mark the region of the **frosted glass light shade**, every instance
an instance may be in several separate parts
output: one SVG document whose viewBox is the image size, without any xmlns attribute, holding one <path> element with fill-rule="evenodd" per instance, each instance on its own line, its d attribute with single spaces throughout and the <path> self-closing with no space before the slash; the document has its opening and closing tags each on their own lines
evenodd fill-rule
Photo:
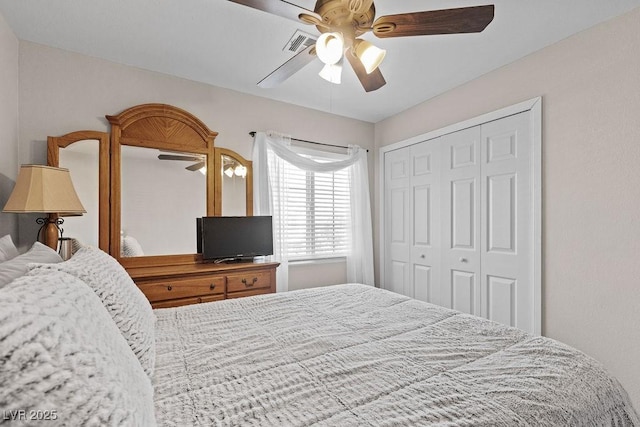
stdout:
<svg viewBox="0 0 640 427">
<path fill-rule="evenodd" d="M 355 54 L 359 59 L 364 67 L 368 75 L 375 70 L 381 63 L 386 55 L 386 51 L 377 47 L 365 40 L 357 40 L 355 46 Z"/>
<path fill-rule="evenodd" d="M 335 64 L 326 64 L 323 68 L 319 73 L 319 76 L 328 81 L 335 84 L 341 84 L 341 79 L 342 65 L 340 61 L 339 63 Z"/>
<path fill-rule="evenodd" d="M 339 62 L 343 55 L 344 47 L 344 39 L 341 33 L 323 33 L 318 39 L 316 43 L 316 54 L 321 61 L 326 64 L 335 64 Z"/>
</svg>

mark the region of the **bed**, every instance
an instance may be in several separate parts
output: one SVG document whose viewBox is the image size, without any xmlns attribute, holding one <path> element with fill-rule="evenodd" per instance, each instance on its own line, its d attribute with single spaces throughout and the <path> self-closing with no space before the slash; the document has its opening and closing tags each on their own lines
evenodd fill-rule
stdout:
<svg viewBox="0 0 640 427">
<path fill-rule="evenodd" d="M 624 389 L 594 359 L 566 345 L 545 337 L 534 337 L 513 328 L 365 285 L 349 284 L 150 311 L 121 267 L 101 251 L 84 249 L 67 262 L 34 266 L 30 272 L 0 290 L 0 304 L 9 308 L 0 314 L 0 357 L 1 379 L 0 403 L 5 411 L 55 410 L 60 424 L 77 425 L 207 426 L 266 425 L 291 426 L 475 425 L 600 425 L 633 426 L 640 423 Z"/>
</svg>

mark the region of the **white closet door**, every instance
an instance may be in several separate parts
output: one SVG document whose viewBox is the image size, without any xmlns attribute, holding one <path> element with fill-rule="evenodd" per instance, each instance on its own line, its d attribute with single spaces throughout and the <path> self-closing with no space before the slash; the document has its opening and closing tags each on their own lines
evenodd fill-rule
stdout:
<svg viewBox="0 0 640 427">
<path fill-rule="evenodd" d="M 540 107 L 538 101 L 526 110 L 511 108 L 492 113 L 486 117 L 457 125 L 450 133 L 434 132 L 433 138 L 401 147 L 384 151 L 383 262 L 383 287 L 408 296 L 493 320 L 536 334 L 540 334 L 540 134 Z"/>
<path fill-rule="evenodd" d="M 471 314 L 480 315 L 480 273 L 481 269 L 480 248 L 480 135 L 480 127 L 476 126 L 441 137 L 442 160 L 441 183 L 441 237 L 442 241 L 441 262 L 441 305 Z"/>
<path fill-rule="evenodd" d="M 440 304 L 440 260 L 441 256 L 440 231 L 440 177 L 441 161 L 440 156 L 441 150 L 439 137 L 437 139 L 416 144 L 410 147 L 412 211 L 411 274 L 413 297 L 417 299 L 433 303 Z"/>
<path fill-rule="evenodd" d="M 529 112 L 524 112 L 482 125 L 481 162 L 481 193 L 483 222 L 481 243 L 482 257 L 481 302 L 481 316 L 534 333 L 534 296 L 532 239 L 533 216 L 531 119 Z"/>
<path fill-rule="evenodd" d="M 385 267 L 384 288 L 388 290 L 413 297 L 410 263 L 411 225 L 410 180 L 410 149 L 400 149 L 386 153 L 385 158 L 385 174 L 384 178 L 385 198 L 384 214 L 385 244 Z"/>
</svg>

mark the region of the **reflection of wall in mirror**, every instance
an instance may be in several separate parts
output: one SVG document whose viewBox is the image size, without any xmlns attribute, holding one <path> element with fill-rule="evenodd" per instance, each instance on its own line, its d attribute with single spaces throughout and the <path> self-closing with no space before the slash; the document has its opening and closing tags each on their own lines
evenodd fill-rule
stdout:
<svg viewBox="0 0 640 427">
<path fill-rule="evenodd" d="M 222 216 L 246 216 L 246 184 L 247 178 L 234 175 L 230 177 L 225 174 L 222 174 L 223 178 L 222 193 Z"/>
<path fill-rule="evenodd" d="M 138 241 L 145 255 L 187 254 L 196 252 L 196 231 L 195 218 L 206 215 L 206 177 L 198 171 L 193 172 L 186 170 L 193 162 L 157 160 L 158 150 L 147 149 L 138 147 L 123 146 L 121 165 L 121 203 L 122 207 L 121 226 L 124 235 L 132 236 Z"/>
<path fill-rule="evenodd" d="M 89 140 L 75 143 L 65 148 L 59 150 L 59 166 L 69 170 L 73 184 L 78 196 L 86 211 L 83 216 L 76 216 L 64 217 L 64 223 L 62 227 L 64 231 L 64 237 L 76 238 L 82 245 L 98 247 L 99 227 L 99 169 L 98 152 L 99 146 L 98 141 Z"/>
</svg>

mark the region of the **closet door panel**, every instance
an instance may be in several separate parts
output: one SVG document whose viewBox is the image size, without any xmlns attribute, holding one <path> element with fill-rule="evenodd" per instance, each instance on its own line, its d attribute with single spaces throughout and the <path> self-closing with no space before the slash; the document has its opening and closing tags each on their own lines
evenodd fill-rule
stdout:
<svg viewBox="0 0 640 427">
<path fill-rule="evenodd" d="M 477 294 L 476 289 L 477 274 L 475 272 L 455 270 L 451 270 L 451 308 L 460 311 L 468 313 L 474 313 L 475 310 Z"/>
<path fill-rule="evenodd" d="M 439 139 L 435 139 L 416 144 L 410 147 L 410 156 L 412 168 L 411 180 L 412 196 L 412 233 L 411 256 L 413 288 L 413 297 L 425 301 L 438 304 L 440 303 L 440 223 L 440 150 Z"/>
<path fill-rule="evenodd" d="M 486 313 L 483 317 L 508 325 L 515 326 L 516 320 L 516 293 L 517 283 L 516 279 L 486 275 L 486 300 L 485 305 Z"/>
<path fill-rule="evenodd" d="M 409 156 L 409 149 L 399 149 L 385 154 L 385 221 L 385 274 L 383 285 L 385 289 L 413 297 L 411 274 L 410 256 L 411 234 L 410 215 L 411 195 L 410 190 L 411 168 Z"/>
<path fill-rule="evenodd" d="M 472 314 L 480 314 L 480 163 L 480 127 L 473 127 L 441 137 L 442 162 L 441 179 L 441 283 L 440 292 L 442 305 Z"/>
<path fill-rule="evenodd" d="M 534 290 L 532 281 L 533 259 L 531 236 L 532 230 L 533 195 L 531 185 L 532 166 L 530 120 L 530 112 L 525 112 L 482 125 L 481 160 L 481 191 L 483 223 L 481 240 L 482 262 L 481 293 L 481 316 L 529 331 L 533 331 Z"/>
<path fill-rule="evenodd" d="M 451 206 L 450 210 L 451 234 L 450 239 L 452 249 L 465 249 L 474 250 L 476 245 L 475 232 L 476 217 L 478 212 L 475 208 L 477 193 L 476 188 L 477 180 L 474 176 L 473 178 L 468 178 L 453 180 L 450 183 Z"/>
</svg>

